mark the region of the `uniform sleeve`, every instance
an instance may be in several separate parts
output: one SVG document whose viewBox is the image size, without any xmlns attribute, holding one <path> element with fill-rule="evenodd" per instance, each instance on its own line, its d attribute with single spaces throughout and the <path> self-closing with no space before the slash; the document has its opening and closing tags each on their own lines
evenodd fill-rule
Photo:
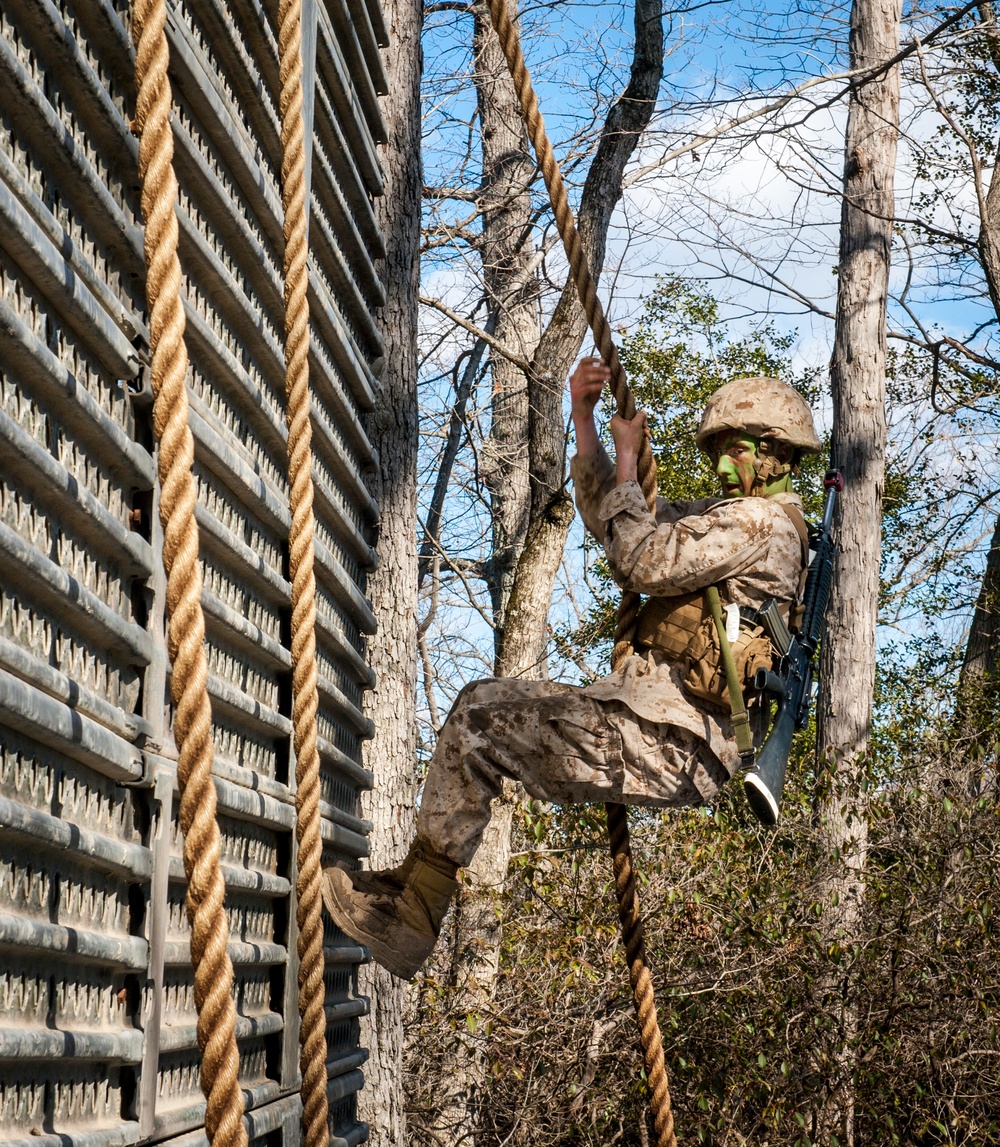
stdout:
<svg viewBox="0 0 1000 1147">
<path fill-rule="evenodd" d="M 614 488 L 616 479 L 615 468 L 604 447 L 600 446 L 596 454 L 586 457 L 574 456 L 571 462 L 570 474 L 573 481 L 577 508 L 586 526 L 597 539 L 603 542 L 607 524 L 599 515 L 598 510 L 607 494 Z"/>
<path fill-rule="evenodd" d="M 614 464 L 604 447 L 600 445 L 597 453 L 588 457 L 574 456 L 571 461 L 570 474 L 573 481 L 577 508 L 586 526 L 599 541 L 603 542 L 607 527 L 607 520 L 601 517 L 599 511 L 603 501 L 616 486 L 616 473 Z M 658 523 L 674 522 L 692 513 L 699 513 L 717 503 L 721 499 L 703 499 L 693 502 L 673 501 L 658 497 L 656 515 Z"/>
<path fill-rule="evenodd" d="M 614 487 L 602 500 L 597 515 L 608 523 L 603 540 L 610 565 L 619 587 L 644 594 L 668 596 L 694 591 L 744 572 L 765 559 L 773 531 L 772 509 L 759 499 L 737 499 L 716 501 L 703 513 L 689 514 L 677 520 L 660 524 L 648 511 L 638 482 L 626 482 Z"/>
<path fill-rule="evenodd" d="M 657 498 L 656 520 L 660 524 L 677 522 L 680 518 L 695 514 L 700 514 L 719 503 L 723 499 L 717 498 L 703 498 L 692 502 L 684 501 L 669 501 L 662 498 Z"/>
</svg>

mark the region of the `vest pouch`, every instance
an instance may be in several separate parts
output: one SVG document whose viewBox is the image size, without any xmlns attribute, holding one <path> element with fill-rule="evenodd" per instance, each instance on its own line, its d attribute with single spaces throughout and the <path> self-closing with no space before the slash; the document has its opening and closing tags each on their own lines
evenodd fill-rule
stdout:
<svg viewBox="0 0 1000 1147">
<path fill-rule="evenodd" d="M 698 633 L 704 620 L 711 618 L 706 609 L 702 591 L 695 591 L 690 593 L 669 597 L 650 597 L 640 609 L 636 622 L 635 644 L 659 650 L 672 660 L 681 660 Z"/>
<path fill-rule="evenodd" d="M 683 662 L 685 673 L 683 684 L 686 691 L 694 698 L 727 712 L 731 711 L 729 692 L 723 667 L 719 637 L 714 620 L 709 615 L 701 623 L 684 653 Z M 731 645 L 737 672 L 745 696 L 750 691 L 757 668 L 772 668 L 774 653 L 769 639 L 761 626 L 741 624 L 738 639 Z"/>
</svg>

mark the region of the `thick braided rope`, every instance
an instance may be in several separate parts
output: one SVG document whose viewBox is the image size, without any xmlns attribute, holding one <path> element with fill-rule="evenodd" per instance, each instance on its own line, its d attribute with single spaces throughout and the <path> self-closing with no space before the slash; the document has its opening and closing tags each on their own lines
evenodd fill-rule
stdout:
<svg viewBox="0 0 1000 1147">
<path fill-rule="evenodd" d="M 516 89 L 526 128 L 538 159 L 577 292 L 599 352 L 611 371 L 610 385 L 619 414 L 629 419 L 635 415 L 635 404 L 597 292 L 569 202 L 561 172 L 547 134 L 520 45 L 518 33 L 510 17 L 507 0 L 488 0 L 491 18 Z M 630 848 L 626 808 L 620 804 L 607 804 L 608 827 L 623 938 L 646 1065 L 658 1147 L 677 1147 L 652 979 L 646 962 L 643 929 Z M 631 654 L 640 599 L 638 594 L 624 593 L 618 608 L 612 662 L 613 669 Z M 657 490 L 656 465 L 649 443 L 644 443 L 638 463 L 639 481 L 650 509 L 654 508 Z"/>
<path fill-rule="evenodd" d="M 305 138 L 303 115 L 301 0 L 281 0 L 279 11 L 280 98 L 283 202 L 286 404 L 291 522 L 289 537 L 292 612 L 291 639 L 293 682 L 293 734 L 296 762 L 297 901 L 302 1125 L 306 1147 L 327 1147 L 329 1140 L 326 1060 L 327 1055 L 323 939 L 321 908 L 320 764 L 317 746 L 318 674 L 316 659 L 313 491 L 308 354 L 309 344 Z"/>
<path fill-rule="evenodd" d="M 194 517 L 196 492 L 192 469 L 194 449 L 189 425 L 185 375 L 187 366 L 175 206 L 178 194 L 173 166 L 165 0 L 136 0 L 133 11 L 141 204 L 145 223 L 144 246 L 152 357 L 151 373 L 160 488 L 160 517 L 164 533 L 163 560 L 167 576 L 168 650 L 172 666 L 171 691 L 175 709 L 174 733 L 178 751 L 179 818 L 184 836 L 183 858 L 188 881 L 186 905 L 190 923 L 198 1040 L 202 1054 L 201 1083 L 207 1102 L 204 1128 L 213 1147 L 246 1147 L 233 996 L 233 970 L 227 949 L 229 934 L 224 907 L 225 888 L 220 868 L 220 835 L 216 818 L 216 793 L 211 774 L 213 755 L 201 595 L 202 579 L 198 558 L 198 532 Z"/>
</svg>

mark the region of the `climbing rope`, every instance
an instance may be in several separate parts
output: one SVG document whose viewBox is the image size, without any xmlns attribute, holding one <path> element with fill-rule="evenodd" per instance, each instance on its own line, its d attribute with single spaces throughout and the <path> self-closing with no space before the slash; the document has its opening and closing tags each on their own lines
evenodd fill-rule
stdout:
<svg viewBox="0 0 1000 1147">
<path fill-rule="evenodd" d="M 313 491 L 309 381 L 309 327 L 307 245 L 307 203 L 301 45 L 301 0 L 280 0 L 279 13 L 280 98 L 283 201 L 286 404 L 291 522 L 289 537 L 292 612 L 291 641 L 293 680 L 293 736 L 296 759 L 297 902 L 302 1123 L 306 1147 L 327 1147 L 329 1140 L 326 1063 L 327 1059 L 323 938 L 321 907 L 320 763 L 317 746 L 318 674 L 316 661 Z"/>
<path fill-rule="evenodd" d="M 215 789 L 211 776 L 213 756 L 197 527 L 194 517 L 193 440 L 188 423 L 187 366 L 175 206 L 179 192 L 173 166 L 165 0 L 136 0 L 133 11 L 139 156 L 152 361 L 151 376 L 158 455 L 169 624 L 168 636 L 182 826 L 199 1042 L 202 1055 L 201 1084 L 207 1100 L 205 1128 L 212 1147 L 246 1147 L 233 996 L 233 970 L 229 955 Z M 289 541 L 292 596 L 293 733 L 296 756 L 298 971 L 303 1117 L 306 1147 L 326 1147 L 329 1143 L 321 905 L 321 849 L 316 716 L 318 705 L 309 394 L 304 135 L 302 115 L 301 0 L 283 0 L 280 11 L 282 186 L 285 250 L 285 347 L 291 525 Z"/>
<path fill-rule="evenodd" d="M 172 667 L 171 692 L 175 710 L 174 733 L 178 754 L 179 819 L 184 838 L 183 859 L 188 882 L 186 905 L 190 925 L 198 1042 L 202 1054 L 201 1085 L 206 1098 L 205 1130 L 212 1147 L 246 1147 L 243 1095 L 238 1082 L 239 1058 L 235 1035 L 232 964 L 228 954 L 229 931 L 224 908 L 225 887 L 220 868 L 220 834 L 216 817 L 216 794 L 212 776 L 211 706 L 208 698 L 201 574 L 198 558 L 198 531 L 194 517 L 196 493 L 192 470 L 194 447 L 189 425 L 185 377 L 187 362 L 177 249 L 177 183 L 173 167 L 165 0 L 135 0 L 133 11 L 137 105 L 135 129 L 138 134 L 147 303 L 150 314 L 151 386 L 154 397 L 154 429 L 158 445 L 159 511 L 164 535 L 163 562 L 167 577 L 168 651 Z"/>
<path fill-rule="evenodd" d="M 577 292 L 599 352 L 610 369 L 610 386 L 619 415 L 631 420 L 637 410 L 597 292 L 568 199 L 561 173 L 547 134 L 520 45 L 518 33 L 510 17 L 507 0 L 488 0 L 491 18 L 512 77 L 528 133 L 538 159 Z M 606 805 L 610 846 L 623 939 L 646 1065 L 657 1147 L 677 1147 L 652 979 L 646 961 L 643 924 L 639 905 L 625 805 Z M 641 599 L 639 594 L 624 592 L 618 608 L 611 669 L 617 668 L 633 651 L 635 627 Z M 644 440 L 638 463 L 638 479 L 651 512 L 655 507 L 657 491 L 656 465 L 650 445 Z"/>
</svg>

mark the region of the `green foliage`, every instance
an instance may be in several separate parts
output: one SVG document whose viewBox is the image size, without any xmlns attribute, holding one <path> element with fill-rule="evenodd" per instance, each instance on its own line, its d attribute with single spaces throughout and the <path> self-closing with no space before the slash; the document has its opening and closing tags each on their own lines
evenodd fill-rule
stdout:
<svg viewBox="0 0 1000 1147">
<path fill-rule="evenodd" d="M 678 501 L 719 495 L 718 484 L 710 464 L 695 444 L 695 436 L 706 402 L 715 389 L 734 378 L 764 375 L 783 378 L 796 386 L 810 400 L 815 400 L 818 389 L 813 376 L 794 377 L 788 354 L 795 340 L 794 334 L 780 334 L 770 322 L 743 339 L 731 340 L 719 314 L 719 306 L 704 284 L 673 276 L 658 277 L 638 327 L 623 340 L 620 354 L 639 408 L 647 410 L 662 495 Z M 807 478 L 816 472 L 818 463 L 807 460 Z"/>
<path fill-rule="evenodd" d="M 794 334 L 780 334 L 770 322 L 744 338 L 732 339 L 719 315 L 719 305 L 703 283 L 689 281 L 677 276 L 660 276 L 637 327 L 621 341 L 621 358 L 639 409 L 646 410 L 657 464 L 660 495 L 681 502 L 720 494 L 713 468 L 694 440 L 707 400 L 716 389 L 734 378 L 760 376 L 779 377 L 795 386 L 813 404 L 819 397 L 819 385 L 813 374 L 794 375 L 789 354 L 795 340 Z M 614 629 L 618 592 L 595 542 L 588 538 L 585 544 L 592 567 L 593 603 L 580 626 L 556 628 L 553 636 L 556 656 L 578 665 L 587 654 L 592 662 L 606 662 Z M 808 513 L 816 517 L 821 512 L 822 490 L 819 478 L 827 464 L 822 456 L 805 456 L 796 486 Z"/>
<path fill-rule="evenodd" d="M 850 938 L 827 927 L 847 860 L 824 853 L 810 810 L 814 778 L 806 741 L 798 742 L 780 829 L 772 834 L 758 828 L 735 786 L 711 810 L 633 811 L 633 849 L 639 873 L 649 952 L 655 975 L 679 1142 L 720 1147 L 753 1141 L 775 1147 L 830 1147 L 836 1139 L 817 1125 L 822 1101 L 841 1084 L 842 1063 L 854 1064 L 857 1145 L 983 1144 L 1000 1137 L 995 1095 L 1000 1041 L 994 1006 L 1000 989 L 993 906 L 1000 891 L 997 809 L 993 801 L 942 798 L 935 778 L 948 761 L 921 743 L 916 754 L 899 754 L 909 783 L 888 788 L 862 782 L 840 796 L 871 827 L 864 916 Z M 522 814 L 515 865 L 504 902 L 504 948 L 492 1014 L 491 1073 L 484 1109 L 492 1129 L 488 1142 L 551 1147 L 574 1144 L 639 1146 L 644 1115 L 643 1075 L 614 908 L 614 894 L 601 817 L 592 810 L 531 805 Z M 844 1028 L 845 1004 L 859 1018 Z"/>
</svg>

